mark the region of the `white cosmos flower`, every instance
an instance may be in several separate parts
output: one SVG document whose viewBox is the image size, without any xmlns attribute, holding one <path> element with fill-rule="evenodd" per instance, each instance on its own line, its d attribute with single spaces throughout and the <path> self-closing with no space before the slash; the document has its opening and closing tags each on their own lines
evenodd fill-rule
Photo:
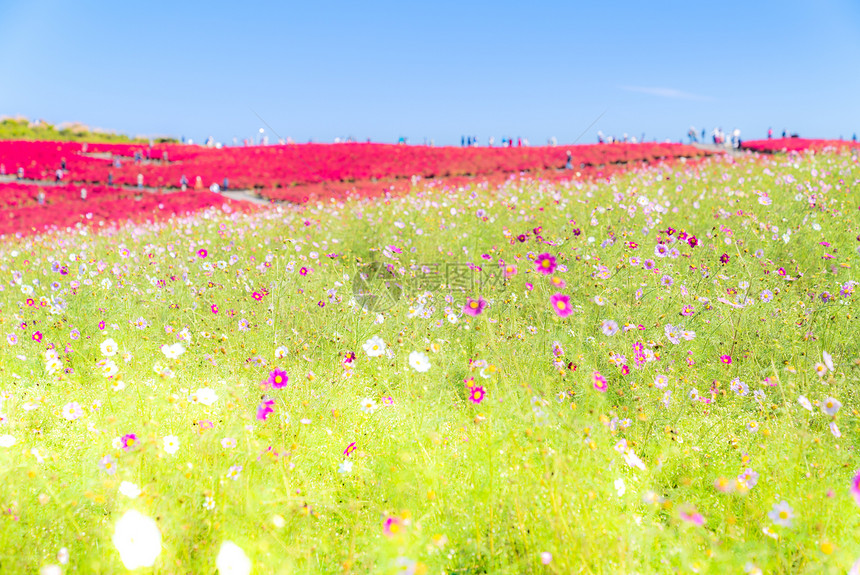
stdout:
<svg viewBox="0 0 860 575">
<path fill-rule="evenodd" d="M 378 407 L 377 403 L 373 399 L 369 398 L 364 398 L 361 402 L 361 409 L 363 413 L 369 414 L 373 413 Z"/>
<path fill-rule="evenodd" d="M 68 402 L 63 408 L 61 414 L 63 418 L 68 420 L 73 421 L 79 418 L 83 415 L 83 410 L 81 406 L 78 402 Z"/>
<path fill-rule="evenodd" d="M 801 395 L 798 398 L 798 402 L 806 409 L 811 412 L 813 411 L 813 407 L 810 401 L 805 396 Z"/>
<path fill-rule="evenodd" d="M 192 403 L 199 403 L 206 406 L 211 406 L 217 401 L 218 397 L 214 390 L 208 387 L 204 387 L 196 390 L 189 398 Z"/>
<path fill-rule="evenodd" d="M 823 351 L 822 353 L 825 366 L 832 372 L 833 370 L 834 372 L 834 364 L 832 358 L 832 357 L 827 351 Z"/>
<path fill-rule="evenodd" d="M 16 438 L 9 434 L 0 435 L 0 447 L 4 447 L 7 448 L 13 446 L 17 442 Z"/>
<path fill-rule="evenodd" d="M 162 353 L 169 359 L 176 359 L 185 352 L 185 349 L 181 343 L 176 343 L 172 345 L 162 345 L 161 348 Z"/>
<path fill-rule="evenodd" d="M 51 375 L 64 368 L 62 363 L 58 358 L 52 357 L 47 360 L 45 368 L 47 373 Z"/>
<path fill-rule="evenodd" d="M 768 514 L 769 517 L 775 524 L 787 527 L 791 527 L 791 521 L 794 515 L 792 509 L 786 501 L 782 501 L 779 503 L 774 505 L 772 509 Z"/>
<path fill-rule="evenodd" d="M 821 406 L 822 412 L 829 416 L 833 416 L 838 412 L 842 405 L 838 400 L 832 397 L 829 397 L 822 401 Z"/>
<path fill-rule="evenodd" d="M 386 346 L 385 342 L 377 335 L 372 336 L 362 347 L 369 357 L 377 357 L 381 355 L 385 352 Z"/>
<path fill-rule="evenodd" d="M 163 438 L 163 448 L 166 453 L 171 454 L 175 454 L 178 450 L 180 445 L 179 438 L 174 435 L 168 435 Z"/>
<path fill-rule="evenodd" d="M 101 360 L 98 364 L 99 369 L 104 377 L 111 377 L 117 373 L 118 373 L 118 367 L 113 360 Z"/>
<path fill-rule="evenodd" d="M 103 355 L 107 357 L 113 356 L 117 353 L 118 349 L 118 345 L 112 338 L 108 338 L 101 344 L 100 348 Z"/>
<path fill-rule="evenodd" d="M 119 487 L 119 493 L 131 499 L 136 499 L 141 493 L 140 488 L 136 484 L 127 481 L 123 481 Z"/>
<path fill-rule="evenodd" d="M 409 354 L 408 362 L 411 367 L 417 371 L 422 373 L 428 371 L 431 367 L 428 356 L 425 354 L 418 351 L 414 351 Z"/>
<path fill-rule="evenodd" d="M 161 552 L 162 541 L 160 532 L 155 521 L 135 510 L 128 510 L 117 523 L 112 541 L 119 552 L 121 560 L 127 569 L 132 570 L 143 567 L 151 567 Z"/>
<path fill-rule="evenodd" d="M 252 569 L 252 565 L 251 561 L 242 549 L 235 543 L 228 541 L 223 542 L 216 560 L 216 565 L 219 575 L 249 575 Z"/>
</svg>

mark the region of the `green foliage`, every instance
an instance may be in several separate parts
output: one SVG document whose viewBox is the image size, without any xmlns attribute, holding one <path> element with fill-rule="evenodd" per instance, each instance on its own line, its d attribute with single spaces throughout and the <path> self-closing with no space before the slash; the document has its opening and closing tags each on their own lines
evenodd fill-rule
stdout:
<svg viewBox="0 0 860 575">
<path fill-rule="evenodd" d="M 82 125 L 76 125 L 60 128 L 42 121 L 33 124 L 28 119 L 5 118 L 0 121 L 0 140 L 33 140 L 68 141 L 102 143 L 143 143 L 149 141 L 144 138 L 132 138 L 128 136 L 111 132 L 93 131 Z M 154 140 L 158 143 L 175 143 L 177 139 L 160 137 Z"/>
</svg>

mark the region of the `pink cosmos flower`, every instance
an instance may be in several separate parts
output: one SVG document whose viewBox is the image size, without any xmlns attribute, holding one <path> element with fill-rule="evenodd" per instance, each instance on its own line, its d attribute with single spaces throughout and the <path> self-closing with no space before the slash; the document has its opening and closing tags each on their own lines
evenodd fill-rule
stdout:
<svg viewBox="0 0 860 575">
<path fill-rule="evenodd" d="M 208 254 L 208 251 L 205 249 L 199 249 L 197 253 L 200 258 L 206 258 Z"/>
<path fill-rule="evenodd" d="M 725 364 L 727 365 L 732 363 L 732 359 L 731 356 L 726 354 L 727 355 L 721 355 L 720 357 L 720 361 Z"/>
<path fill-rule="evenodd" d="M 559 317 L 566 317 L 572 314 L 573 310 L 569 303 L 569 296 L 560 293 L 556 293 L 550 297 L 550 301 L 553 308 Z"/>
<path fill-rule="evenodd" d="M 465 305 L 463 308 L 463 312 L 467 315 L 473 316 L 477 316 L 482 313 L 487 306 L 488 305 L 486 300 L 479 296 L 477 300 L 468 297 Z"/>
<path fill-rule="evenodd" d="M 564 280 L 557 276 L 553 276 L 551 280 L 552 285 L 556 288 L 558 289 L 562 289 L 566 287 L 566 283 Z"/>
<path fill-rule="evenodd" d="M 601 392 L 606 392 L 608 388 L 608 384 L 606 379 L 599 371 L 594 371 L 592 375 L 593 385 L 595 389 Z"/>
<path fill-rule="evenodd" d="M 344 455 L 346 456 L 350 456 L 356 449 L 356 442 L 353 442 L 348 445 L 344 451 Z"/>
<path fill-rule="evenodd" d="M 705 518 L 699 513 L 694 509 L 688 510 L 682 510 L 680 513 L 680 519 L 693 524 L 701 526 L 705 523 Z"/>
<path fill-rule="evenodd" d="M 275 368 L 269 375 L 265 383 L 275 389 L 280 389 L 286 387 L 289 380 L 289 378 L 285 371 Z"/>
<path fill-rule="evenodd" d="M 469 387 L 470 391 L 469 400 L 476 404 L 480 404 L 485 396 L 485 389 L 481 386 L 476 386 L 474 387 Z"/>
<path fill-rule="evenodd" d="M 535 261 L 536 267 L 536 272 L 548 275 L 552 274 L 556 268 L 556 258 L 547 252 L 539 255 Z"/>
<path fill-rule="evenodd" d="M 389 516 L 384 520 L 383 529 L 386 536 L 390 537 L 398 534 L 401 530 L 402 526 L 402 522 L 400 518 L 396 517 Z"/>
</svg>

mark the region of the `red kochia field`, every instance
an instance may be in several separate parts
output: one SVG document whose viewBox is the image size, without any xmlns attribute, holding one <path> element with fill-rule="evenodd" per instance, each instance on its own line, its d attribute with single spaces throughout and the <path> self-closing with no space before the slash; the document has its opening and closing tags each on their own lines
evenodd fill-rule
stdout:
<svg viewBox="0 0 860 575">
<path fill-rule="evenodd" d="M 613 144 L 543 147 L 475 148 L 413 146 L 378 144 L 300 144 L 227 148 L 220 149 L 189 145 L 90 144 L 36 141 L 0 141 L 0 173 L 8 182 L 0 187 L 0 206 L 5 211 L 0 221 L 0 233 L 41 231 L 46 226 L 67 226 L 81 221 L 126 219 L 129 213 L 143 219 L 226 204 L 222 197 L 207 191 L 212 184 L 223 186 L 226 177 L 229 189 L 241 189 L 270 200 L 300 203 L 320 198 L 344 198 L 349 195 L 370 196 L 406 192 L 421 179 L 441 188 L 487 182 L 496 186 L 511 178 L 523 176 L 555 181 L 604 176 L 647 162 L 705 155 L 703 150 L 679 144 Z M 47 204 L 37 204 L 37 186 L 56 180 L 56 171 L 64 166 L 62 186 L 45 187 Z M 124 188 L 136 186 L 141 176 L 146 190 L 135 193 Z M 80 187 L 87 187 L 90 195 L 86 202 L 80 199 Z M 175 195 L 184 177 L 189 191 Z M 572 170 L 564 169 L 570 151 Z"/>
<path fill-rule="evenodd" d="M 829 148 L 839 149 L 852 146 L 857 146 L 856 142 L 840 140 L 809 139 L 801 138 L 781 138 L 779 139 L 770 139 L 749 141 L 743 142 L 742 148 L 752 151 L 766 153 L 789 152 L 798 152 L 808 150 L 820 151 Z"/>
</svg>

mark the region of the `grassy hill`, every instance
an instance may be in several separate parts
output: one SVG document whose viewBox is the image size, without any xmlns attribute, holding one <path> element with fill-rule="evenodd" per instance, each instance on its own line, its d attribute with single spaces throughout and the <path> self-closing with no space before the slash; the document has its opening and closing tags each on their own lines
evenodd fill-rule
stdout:
<svg viewBox="0 0 860 575">
<path fill-rule="evenodd" d="M 25 118 L 3 118 L 0 122 L 0 140 L 41 140 L 94 142 L 107 143 L 121 143 L 148 142 L 147 138 L 132 138 L 126 135 L 96 130 L 92 130 L 87 126 L 77 123 L 58 127 L 42 121 L 32 122 Z M 156 142 L 177 142 L 172 138 L 157 138 Z"/>
</svg>

